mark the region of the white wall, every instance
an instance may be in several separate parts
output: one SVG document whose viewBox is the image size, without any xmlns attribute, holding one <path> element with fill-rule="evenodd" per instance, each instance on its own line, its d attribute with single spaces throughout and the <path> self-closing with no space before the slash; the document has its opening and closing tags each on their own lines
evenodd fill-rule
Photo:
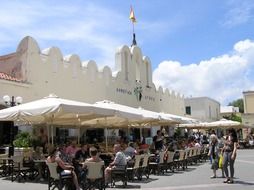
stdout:
<svg viewBox="0 0 254 190">
<path fill-rule="evenodd" d="M 51 93 L 58 95 L 59 97 L 92 103 L 107 99 L 122 104 L 134 107 L 140 107 L 153 111 L 184 115 L 184 101 L 183 96 L 167 89 L 163 90 L 161 87 L 157 90 L 152 81 L 152 76 L 151 63 L 148 57 L 143 56 L 140 48 L 136 46 L 131 47 L 123 46 L 117 49 L 115 62 L 117 70 L 113 73 L 109 67 L 99 68 L 94 61 L 81 61 L 78 55 L 63 56 L 59 48 L 53 47 L 41 51 L 36 41 L 30 37 L 25 37 L 20 43 L 16 52 L 16 60 L 22 64 L 23 83 L 10 82 L 0 79 L 1 96 L 6 94 L 23 97 L 24 102 L 28 102 L 34 100 L 47 96 Z M 142 98 L 140 102 L 134 92 L 137 87 L 142 87 Z"/>
<path fill-rule="evenodd" d="M 185 101 L 185 107 L 188 106 L 192 107 L 191 108 L 191 115 L 189 115 L 193 118 L 198 119 L 202 121 L 210 122 L 212 121 L 216 121 L 220 119 L 220 105 L 217 101 L 207 97 L 198 97 L 196 98 L 186 98 Z"/>
</svg>

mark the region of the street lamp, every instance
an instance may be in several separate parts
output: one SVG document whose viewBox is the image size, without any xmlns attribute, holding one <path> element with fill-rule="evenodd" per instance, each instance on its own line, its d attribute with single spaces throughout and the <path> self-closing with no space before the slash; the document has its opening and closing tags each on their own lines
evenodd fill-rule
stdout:
<svg viewBox="0 0 254 190">
<path fill-rule="evenodd" d="M 3 99 L 6 105 L 10 107 L 12 107 L 18 105 L 22 103 L 23 99 L 22 97 L 18 96 L 16 98 L 13 96 L 10 97 L 9 95 L 5 95 L 4 97 L 3 95 Z M 9 157 L 14 155 L 14 143 L 13 145 L 14 137 L 14 131 L 13 129 L 14 127 L 12 122 L 12 126 L 10 128 L 10 140 L 11 146 L 9 148 Z"/>
<path fill-rule="evenodd" d="M 22 103 L 23 99 L 22 97 L 18 96 L 15 98 L 14 96 L 10 97 L 9 95 L 5 95 L 4 97 L 3 95 L 3 99 L 6 105 L 12 107 L 18 105 Z"/>
</svg>

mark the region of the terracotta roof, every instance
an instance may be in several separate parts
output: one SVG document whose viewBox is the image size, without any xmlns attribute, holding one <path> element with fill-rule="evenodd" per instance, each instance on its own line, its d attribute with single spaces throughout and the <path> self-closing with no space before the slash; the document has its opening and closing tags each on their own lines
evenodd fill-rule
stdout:
<svg viewBox="0 0 254 190">
<path fill-rule="evenodd" d="M 10 81 L 18 82 L 22 82 L 22 80 L 18 79 L 7 74 L 2 72 L 0 72 L 0 79 L 2 79 Z"/>
</svg>

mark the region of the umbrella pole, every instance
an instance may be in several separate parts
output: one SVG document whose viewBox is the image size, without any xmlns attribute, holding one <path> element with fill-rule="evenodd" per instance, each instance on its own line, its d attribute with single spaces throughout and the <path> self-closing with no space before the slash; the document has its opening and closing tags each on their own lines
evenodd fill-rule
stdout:
<svg viewBox="0 0 254 190">
<path fill-rule="evenodd" d="M 143 138 L 141 124 L 140 126 L 140 141 L 142 144 L 142 138 Z"/>
<path fill-rule="evenodd" d="M 130 126 L 128 125 L 127 133 L 128 139 L 129 141 L 130 139 Z"/>
<path fill-rule="evenodd" d="M 105 131 L 106 135 L 104 136 L 106 136 L 105 140 L 106 146 L 106 152 L 108 152 L 108 128 L 106 127 Z"/>
<path fill-rule="evenodd" d="M 52 145 L 54 145 L 54 138 L 53 129 L 53 125 L 54 113 L 51 118 L 51 135 Z"/>
<path fill-rule="evenodd" d="M 50 144 L 50 131 L 48 123 L 47 125 L 47 134 L 48 144 Z"/>
<path fill-rule="evenodd" d="M 51 137 L 52 145 L 54 145 L 54 138 L 53 129 L 53 125 L 51 125 Z"/>
<path fill-rule="evenodd" d="M 78 133 L 78 137 L 77 135 L 78 139 L 78 144 L 80 144 L 80 133 L 81 131 L 80 126 L 79 124 Z"/>
</svg>

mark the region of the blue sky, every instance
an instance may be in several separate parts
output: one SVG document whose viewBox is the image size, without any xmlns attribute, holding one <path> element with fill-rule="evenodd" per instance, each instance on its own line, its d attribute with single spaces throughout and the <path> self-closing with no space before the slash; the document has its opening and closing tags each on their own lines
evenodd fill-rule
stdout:
<svg viewBox="0 0 254 190">
<path fill-rule="evenodd" d="M 125 0 L 95 0 L 91 1 L 79 0 L 68 1 L 40 0 L 14 1 L 2 0 L 0 10 L 0 55 L 15 51 L 18 43 L 25 36 L 29 35 L 35 38 L 41 49 L 53 46 L 59 47 L 64 55 L 75 53 L 80 56 L 81 60 L 95 60 L 99 66 L 108 65 L 114 70 L 114 55 L 116 48 L 122 45 L 130 45 L 132 36 L 132 26 L 129 19 L 130 5 L 134 8 L 137 21 L 135 28 L 138 46 L 142 49 L 143 54 L 149 57 L 152 63 L 154 81 L 156 86 L 160 85 L 183 94 L 187 97 L 192 96 L 208 96 L 217 100 L 224 105 L 233 100 L 242 97 L 242 91 L 254 90 L 254 42 L 253 38 L 254 14 L 254 0 L 191 0 L 141 0 L 137 1 Z"/>
</svg>

